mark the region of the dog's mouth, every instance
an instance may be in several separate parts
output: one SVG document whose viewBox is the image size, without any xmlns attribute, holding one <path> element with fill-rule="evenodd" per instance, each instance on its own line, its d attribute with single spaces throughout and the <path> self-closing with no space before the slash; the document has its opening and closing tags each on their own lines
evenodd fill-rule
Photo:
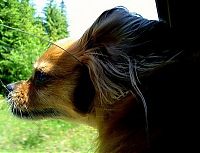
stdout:
<svg viewBox="0 0 200 153">
<path fill-rule="evenodd" d="M 59 117 L 61 115 L 60 112 L 52 108 L 47 108 L 40 110 L 22 110 L 18 108 L 14 107 L 12 107 L 11 109 L 11 113 L 12 112 L 14 116 L 16 116 L 20 118 L 31 119 L 37 119 L 48 118 L 52 118 Z"/>
<path fill-rule="evenodd" d="M 61 116 L 61 112 L 54 108 L 48 107 L 50 108 L 42 108 L 38 109 L 36 108 L 32 109 L 28 109 L 26 106 L 22 106 L 22 108 L 19 108 L 16 104 L 14 100 L 12 98 L 11 92 L 10 92 L 7 97 L 7 101 L 9 105 L 9 108 L 14 116 L 25 119 L 35 119 L 52 118 L 59 118 Z"/>
</svg>

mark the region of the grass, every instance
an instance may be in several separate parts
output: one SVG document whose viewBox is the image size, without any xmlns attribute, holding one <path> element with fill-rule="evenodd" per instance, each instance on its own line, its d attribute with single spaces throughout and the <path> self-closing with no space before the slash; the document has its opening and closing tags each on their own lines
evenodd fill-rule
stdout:
<svg viewBox="0 0 200 153">
<path fill-rule="evenodd" d="M 95 139 L 97 135 L 96 130 L 88 126 L 64 121 L 60 120 L 49 120 L 33 121 L 23 120 L 16 118 L 8 111 L 8 107 L 5 101 L 1 95 L 0 98 L 0 152 L 3 153 L 62 153 L 90 153 L 94 152 L 95 148 Z"/>
</svg>

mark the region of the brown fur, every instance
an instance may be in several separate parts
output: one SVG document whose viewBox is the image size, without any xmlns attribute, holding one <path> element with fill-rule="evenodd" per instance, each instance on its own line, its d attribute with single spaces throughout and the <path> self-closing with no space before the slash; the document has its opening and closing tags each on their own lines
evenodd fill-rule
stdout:
<svg viewBox="0 0 200 153">
<path fill-rule="evenodd" d="M 138 15 L 129 13 L 125 8 L 119 7 L 104 12 L 85 33 L 80 39 L 76 41 L 62 40 L 53 45 L 38 59 L 34 65 L 34 72 L 30 79 L 13 84 L 8 85 L 9 93 L 8 98 L 13 114 L 22 118 L 28 118 L 33 119 L 50 117 L 77 120 L 75 121 L 86 123 L 97 128 L 99 132 L 99 144 L 98 151 L 101 153 L 145 153 L 150 152 L 154 153 L 169 152 L 173 146 L 177 151 L 180 146 L 175 143 L 176 139 L 183 142 L 179 137 L 181 133 L 178 129 L 185 123 L 180 119 L 180 124 L 175 122 L 186 109 L 184 101 L 189 98 L 183 88 L 183 83 L 179 78 L 183 76 L 189 78 L 185 73 L 185 68 L 196 65 L 192 60 L 188 60 L 192 54 L 185 53 L 181 47 L 175 45 L 173 36 L 170 30 L 163 22 L 147 20 Z M 184 83 L 189 88 L 196 83 Z M 190 74 L 194 74 L 193 68 L 189 69 Z M 182 108 L 182 111 L 176 112 L 177 108 Z M 186 95 L 186 98 L 181 98 L 182 93 Z M 169 137 L 175 136 L 174 140 Z M 173 107 L 168 103 L 173 103 Z"/>
</svg>

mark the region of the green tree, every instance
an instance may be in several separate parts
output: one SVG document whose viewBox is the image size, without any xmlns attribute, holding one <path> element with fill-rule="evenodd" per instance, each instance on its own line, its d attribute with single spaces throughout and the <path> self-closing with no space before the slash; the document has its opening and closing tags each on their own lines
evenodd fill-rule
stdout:
<svg viewBox="0 0 200 153">
<path fill-rule="evenodd" d="M 42 38 L 47 39 L 48 38 L 42 25 L 42 23 L 38 18 L 34 17 L 35 13 L 34 8 L 30 5 L 29 0 L 0 0 L 0 79 L 6 84 L 15 81 L 25 79 L 31 74 L 33 62 L 38 55 L 43 51 L 47 45 L 47 42 L 42 41 L 33 35 L 36 35 Z M 23 30 L 24 32 L 6 27 L 7 26 Z M 31 35 L 27 34 L 28 33 L 33 34 Z M 2 87 L 0 91 L 1 92 Z"/>
<path fill-rule="evenodd" d="M 59 8 L 56 4 L 54 0 L 48 0 L 48 1 L 45 8 L 44 9 L 45 18 L 44 23 L 47 32 L 50 37 L 50 39 L 54 41 L 59 39 L 67 37 L 68 35 L 67 27 L 68 27 L 66 16 L 66 14 L 64 10 L 64 1 L 61 2 L 61 8 Z"/>
</svg>

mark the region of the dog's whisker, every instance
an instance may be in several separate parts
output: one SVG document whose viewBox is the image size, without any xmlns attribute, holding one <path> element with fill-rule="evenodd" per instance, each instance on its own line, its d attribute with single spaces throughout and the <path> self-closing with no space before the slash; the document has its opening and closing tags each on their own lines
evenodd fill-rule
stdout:
<svg viewBox="0 0 200 153">
<path fill-rule="evenodd" d="M 16 108 L 14 106 L 12 110 L 13 114 L 18 114 L 16 112 Z"/>
<path fill-rule="evenodd" d="M 23 110 L 19 109 L 21 119 L 22 117 L 23 119 L 22 111 Z"/>
<path fill-rule="evenodd" d="M 23 107 L 28 115 L 28 116 L 30 119 L 34 118 L 31 114 L 27 106 L 28 105 L 23 105 Z M 23 119 L 23 116 L 22 117 Z"/>
</svg>

